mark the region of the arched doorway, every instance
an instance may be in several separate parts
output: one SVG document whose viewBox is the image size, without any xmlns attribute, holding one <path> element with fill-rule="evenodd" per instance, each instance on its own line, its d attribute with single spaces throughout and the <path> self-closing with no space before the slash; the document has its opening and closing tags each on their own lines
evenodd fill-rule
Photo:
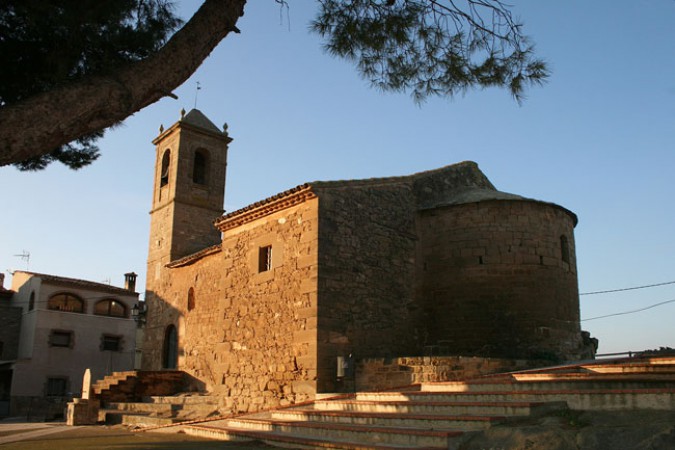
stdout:
<svg viewBox="0 0 675 450">
<path fill-rule="evenodd" d="M 173 325 L 169 325 L 166 329 L 164 338 L 163 351 L 163 358 L 162 365 L 164 369 L 176 369 L 177 367 L 178 340 L 176 327 Z"/>
</svg>

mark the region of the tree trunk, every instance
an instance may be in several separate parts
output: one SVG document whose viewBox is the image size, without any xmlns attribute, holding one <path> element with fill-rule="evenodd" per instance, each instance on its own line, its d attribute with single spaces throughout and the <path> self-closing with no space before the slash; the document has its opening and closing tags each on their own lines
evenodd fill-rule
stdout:
<svg viewBox="0 0 675 450">
<path fill-rule="evenodd" d="M 231 31 L 239 32 L 235 25 L 239 17 L 243 15 L 246 0 L 206 0 L 190 20 L 154 55 L 144 60 L 122 67 L 114 73 L 86 78 L 0 109 L 0 167 L 45 154 L 79 137 L 108 127 L 120 122 L 134 113 L 166 96 L 190 77 L 222 39 Z"/>
</svg>

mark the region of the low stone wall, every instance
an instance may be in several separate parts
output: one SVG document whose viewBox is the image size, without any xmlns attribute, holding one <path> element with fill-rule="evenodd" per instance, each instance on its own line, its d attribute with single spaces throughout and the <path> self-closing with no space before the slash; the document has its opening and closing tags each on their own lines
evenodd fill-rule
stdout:
<svg viewBox="0 0 675 450">
<path fill-rule="evenodd" d="M 101 405 L 105 406 L 110 402 L 141 402 L 145 397 L 156 396 L 170 396 L 185 392 L 195 392 L 203 385 L 195 383 L 194 378 L 182 371 L 131 371 L 129 372 L 116 372 L 93 384 L 91 388 L 91 398 L 77 398 L 67 404 L 66 420 L 68 425 L 93 425 L 100 421 L 105 421 L 105 411 L 100 409 Z M 85 379 L 89 380 L 89 375 L 85 374 Z M 89 389 L 83 388 L 83 390 L 89 392 Z"/>
<path fill-rule="evenodd" d="M 424 357 L 375 358 L 362 359 L 356 362 L 356 370 L 355 383 L 357 391 L 384 390 L 425 382 L 452 381 L 498 373 L 522 370 L 546 365 L 535 361 L 459 356 L 426 356 Z"/>
</svg>

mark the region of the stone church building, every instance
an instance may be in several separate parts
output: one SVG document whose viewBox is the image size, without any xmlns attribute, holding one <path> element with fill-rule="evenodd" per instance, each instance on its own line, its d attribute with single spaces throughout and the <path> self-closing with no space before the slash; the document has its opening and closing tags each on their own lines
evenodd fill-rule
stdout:
<svg viewBox="0 0 675 450">
<path fill-rule="evenodd" d="M 575 214 L 561 206 L 498 191 L 473 162 L 465 162 L 407 176 L 374 179 L 305 183 L 223 216 L 227 151 L 231 139 L 198 110 L 192 110 L 155 139 L 156 155 L 146 289 L 147 318 L 143 359 L 144 369 L 181 369 L 194 377 L 196 387 L 239 403 L 238 410 L 267 408 L 312 399 L 316 393 L 335 392 L 337 357 L 353 354 L 355 359 L 423 355 L 426 349 L 445 348 L 452 354 L 526 359 L 573 360 L 583 354 L 574 241 Z"/>
</svg>

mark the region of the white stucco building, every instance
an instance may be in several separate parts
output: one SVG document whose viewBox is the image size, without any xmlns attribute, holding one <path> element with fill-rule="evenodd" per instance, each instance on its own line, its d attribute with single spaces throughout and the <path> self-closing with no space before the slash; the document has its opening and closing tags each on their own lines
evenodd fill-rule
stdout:
<svg viewBox="0 0 675 450">
<path fill-rule="evenodd" d="M 62 414 L 64 402 L 80 393 L 83 373 L 87 367 L 91 369 L 93 379 L 99 379 L 114 371 L 133 370 L 135 366 L 137 326 L 132 317 L 132 308 L 138 303 L 138 295 L 135 291 L 136 273 L 125 274 L 125 287 L 121 288 L 101 283 L 16 270 L 13 275 L 11 290 L 13 294 L 9 305 L 22 308 L 17 357 L 11 364 L 5 364 L 4 370 L 11 370 L 10 398 L 12 415 L 28 415 L 34 418 L 55 418 Z"/>
</svg>

